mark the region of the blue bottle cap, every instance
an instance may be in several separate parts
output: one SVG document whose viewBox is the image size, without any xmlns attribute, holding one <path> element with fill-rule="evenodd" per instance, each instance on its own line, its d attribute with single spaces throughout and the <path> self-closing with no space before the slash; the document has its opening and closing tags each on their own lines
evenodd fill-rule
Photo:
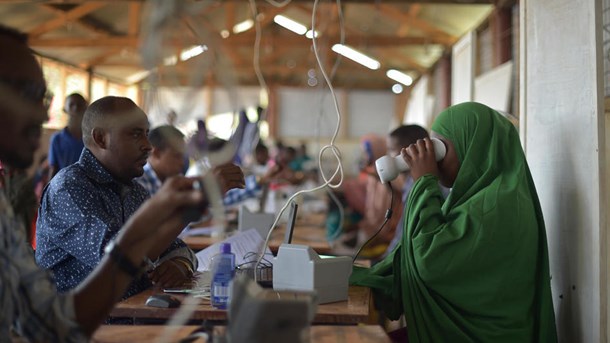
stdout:
<svg viewBox="0 0 610 343">
<path fill-rule="evenodd" d="M 220 253 L 231 253 L 231 247 L 230 243 L 221 243 L 220 246 Z"/>
</svg>

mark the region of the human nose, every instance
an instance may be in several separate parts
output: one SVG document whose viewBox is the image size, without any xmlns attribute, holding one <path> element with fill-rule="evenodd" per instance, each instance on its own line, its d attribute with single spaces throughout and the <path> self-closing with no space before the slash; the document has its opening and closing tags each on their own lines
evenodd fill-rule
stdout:
<svg viewBox="0 0 610 343">
<path fill-rule="evenodd" d="M 144 136 L 143 140 L 143 144 L 140 149 L 146 152 L 150 152 L 152 150 L 152 146 L 147 136 Z"/>
</svg>

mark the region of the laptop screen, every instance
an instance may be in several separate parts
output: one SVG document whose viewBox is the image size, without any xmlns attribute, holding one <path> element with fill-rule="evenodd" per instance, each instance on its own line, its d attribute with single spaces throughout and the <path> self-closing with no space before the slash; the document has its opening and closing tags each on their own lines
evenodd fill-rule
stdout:
<svg viewBox="0 0 610 343">
<path fill-rule="evenodd" d="M 291 243 L 294 226 L 295 225 L 298 206 L 294 201 L 291 201 L 289 214 L 285 232 L 284 243 L 289 244 Z"/>
</svg>

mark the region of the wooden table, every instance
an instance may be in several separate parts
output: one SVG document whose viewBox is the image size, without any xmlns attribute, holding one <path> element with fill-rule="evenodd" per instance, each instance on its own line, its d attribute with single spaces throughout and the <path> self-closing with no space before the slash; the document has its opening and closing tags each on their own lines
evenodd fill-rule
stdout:
<svg viewBox="0 0 610 343">
<path fill-rule="evenodd" d="M 324 225 L 325 214 L 318 213 L 300 217 L 297 221 L 293 233 L 292 244 L 298 244 L 307 245 L 313 248 L 318 254 L 327 254 L 331 253 L 331 248 L 326 238 L 326 231 Z M 206 248 L 222 240 L 218 237 L 204 236 L 188 236 L 181 239 L 192 249 L 198 251 Z M 283 243 L 285 228 L 283 225 L 276 228 L 272 234 L 269 244 L 269 248 L 274 254 L 278 252 L 279 246 Z"/>
<path fill-rule="evenodd" d="M 372 325 L 361 325 L 357 326 L 311 326 L 309 334 L 310 336 L 310 342 L 325 343 L 347 342 L 350 343 L 389 343 L 390 339 L 380 326 Z M 94 334 L 92 338 L 92 342 L 109 343 L 129 342 L 132 343 L 144 343 L 155 342 L 163 334 L 167 327 L 166 326 L 144 325 L 126 326 L 118 325 L 103 325 Z M 172 342 L 178 340 L 187 336 L 199 327 L 197 326 L 181 326 L 171 338 Z M 223 330 L 220 328 L 214 332 Z"/>
<path fill-rule="evenodd" d="M 314 318 L 314 323 L 329 324 L 347 324 L 370 323 L 371 317 L 372 298 L 370 289 L 366 287 L 354 286 L 350 286 L 348 293 L 348 300 L 339 302 L 318 305 L 316 314 Z M 147 298 L 158 291 L 150 289 L 118 303 L 109 315 L 113 317 L 122 317 L 140 319 L 150 318 L 159 319 L 169 319 L 178 309 L 160 308 L 150 307 L 145 305 Z M 191 320 L 227 320 L 227 311 L 213 308 L 207 299 L 201 299 L 200 304 L 196 306 L 194 313 L 190 317 Z M 186 296 L 176 294 L 175 297 L 183 300 Z"/>
</svg>

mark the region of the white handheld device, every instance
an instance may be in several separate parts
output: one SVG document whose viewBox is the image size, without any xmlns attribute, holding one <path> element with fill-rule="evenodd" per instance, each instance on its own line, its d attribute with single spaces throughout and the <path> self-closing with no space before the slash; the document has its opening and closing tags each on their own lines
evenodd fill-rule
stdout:
<svg viewBox="0 0 610 343">
<path fill-rule="evenodd" d="M 382 183 L 386 183 L 393 180 L 402 172 L 409 170 L 409 166 L 400 154 L 394 157 L 384 156 L 376 160 L 375 165 L 376 165 L 376 169 Z M 439 162 L 446 156 L 446 148 L 443 142 L 435 138 L 431 138 L 434 148 L 436 161 Z"/>
</svg>

